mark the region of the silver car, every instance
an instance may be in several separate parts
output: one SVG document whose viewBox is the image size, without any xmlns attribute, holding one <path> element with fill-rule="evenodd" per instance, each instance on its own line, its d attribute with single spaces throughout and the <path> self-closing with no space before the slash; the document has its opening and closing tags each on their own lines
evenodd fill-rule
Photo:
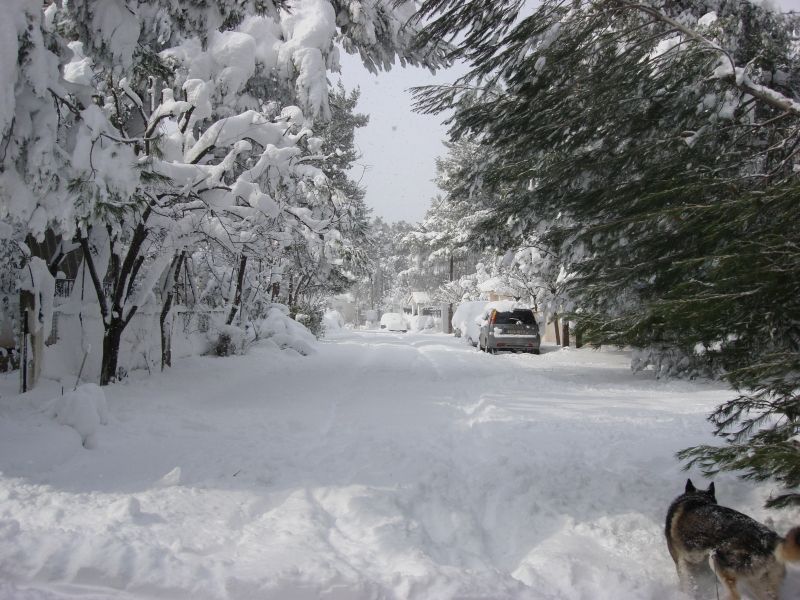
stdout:
<svg viewBox="0 0 800 600">
<path fill-rule="evenodd" d="M 479 341 L 479 348 L 485 352 L 495 353 L 499 350 L 506 350 L 528 352 L 539 355 L 541 342 L 538 325 L 531 309 L 516 309 L 508 311 L 502 311 L 492 310 L 489 314 L 487 320 L 480 328 Z"/>
</svg>

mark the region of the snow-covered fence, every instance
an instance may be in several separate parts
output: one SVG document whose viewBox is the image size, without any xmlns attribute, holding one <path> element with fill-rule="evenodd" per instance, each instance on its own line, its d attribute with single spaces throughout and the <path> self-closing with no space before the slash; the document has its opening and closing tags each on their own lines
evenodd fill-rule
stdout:
<svg viewBox="0 0 800 600">
<path fill-rule="evenodd" d="M 61 278 L 55 280 L 55 291 L 56 303 L 61 299 L 69 299 L 71 293 L 75 283 L 75 279 L 69 279 Z"/>
</svg>

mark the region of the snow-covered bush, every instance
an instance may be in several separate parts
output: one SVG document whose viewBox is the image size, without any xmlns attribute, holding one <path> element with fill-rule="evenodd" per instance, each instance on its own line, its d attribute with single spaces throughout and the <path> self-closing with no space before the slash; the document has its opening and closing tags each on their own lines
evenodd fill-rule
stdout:
<svg viewBox="0 0 800 600">
<path fill-rule="evenodd" d="M 303 325 L 289 316 L 289 309 L 284 305 L 274 304 L 268 309 L 266 318 L 253 323 L 254 327 L 258 330 L 259 338 L 268 340 L 281 349 L 292 349 L 302 355 L 308 355 L 315 352 L 314 347 L 317 341 L 313 333 Z"/>
<path fill-rule="evenodd" d="M 662 344 L 660 345 L 653 345 L 643 348 L 636 348 L 632 351 L 631 360 L 631 367 L 634 372 L 653 370 L 656 377 L 681 378 L 712 377 L 714 373 L 710 361 L 704 359 L 702 355 L 687 352 L 675 346 Z"/>
<path fill-rule="evenodd" d="M 246 347 L 247 337 L 247 333 L 243 328 L 231 325 L 221 324 L 209 329 L 208 336 L 210 345 L 209 349 L 209 353 L 221 357 L 234 355 L 243 353 Z"/>
<path fill-rule="evenodd" d="M 96 448 L 97 442 L 96 434 L 99 426 L 108 424 L 108 409 L 104 391 L 98 385 L 89 383 L 79 386 L 76 390 L 68 392 L 54 401 L 52 405 L 52 416 L 61 424 L 71 427 L 76 430 L 81 437 L 83 446 L 88 449 Z"/>
<path fill-rule="evenodd" d="M 325 311 L 323 318 L 323 328 L 325 332 L 335 332 L 341 330 L 344 326 L 344 319 L 339 311 L 331 309 Z"/>
<path fill-rule="evenodd" d="M 415 331 L 433 330 L 436 326 L 436 319 L 429 315 L 417 315 L 408 317 L 409 326 L 410 330 Z"/>
<path fill-rule="evenodd" d="M 317 338 L 321 337 L 324 333 L 324 308 L 304 303 L 295 307 L 295 320 L 306 328 Z"/>
</svg>

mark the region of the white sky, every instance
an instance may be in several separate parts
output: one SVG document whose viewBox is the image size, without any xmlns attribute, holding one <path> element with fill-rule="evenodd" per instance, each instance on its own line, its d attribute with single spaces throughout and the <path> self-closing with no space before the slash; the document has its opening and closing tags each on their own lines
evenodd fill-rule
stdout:
<svg viewBox="0 0 800 600">
<path fill-rule="evenodd" d="M 446 136 L 446 129 L 440 122 L 443 117 L 416 114 L 411 110 L 412 96 L 408 90 L 415 86 L 450 82 L 456 78 L 458 69 L 437 72 L 435 76 L 425 69 L 395 66 L 390 72 L 373 75 L 363 68 L 360 58 L 341 52 L 341 80 L 347 89 L 361 87 L 361 98 L 356 111 L 370 115 L 370 124 L 357 132 L 356 143 L 363 158 L 351 174 L 367 188 L 366 203 L 374 209 L 374 215 L 389 221 L 404 220 L 414 222 L 421 220 L 437 190 L 432 181 L 435 174 L 435 158 L 444 154 L 445 149 L 441 142 Z"/>
<path fill-rule="evenodd" d="M 366 203 L 374 210 L 373 214 L 389 221 L 405 220 L 413 223 L 421 220 L 438 190 L 432 181 L 435 175 L 435 158 L 446 153 L 441 141 L 446 138 L 446 129 L 440 122 L 443 116 L 427 116 L 413 113 L 411 109 L 412 98 L 408 89 L 415 86 L 450 82 L 466 69 L 462 67 L 432 74 L 424 69 L 395 67 L 390 72 L 373 75 L 366 70 L 357 56 L 348 55 L 341 51 L 342 74 L 340 79 L 348 90 L 360 85 L 362 95 L 357 111 L 370 115 L 370 124 L 357 133 L 356 142 L 362 156 L 360 163 L 351 174 L 367 188 Z M 800 0 L 778 0 L 777 4 L 784 10 L 800 10 Z M 334 82 L 341 76 L 334 75 Z"/>
</svg>

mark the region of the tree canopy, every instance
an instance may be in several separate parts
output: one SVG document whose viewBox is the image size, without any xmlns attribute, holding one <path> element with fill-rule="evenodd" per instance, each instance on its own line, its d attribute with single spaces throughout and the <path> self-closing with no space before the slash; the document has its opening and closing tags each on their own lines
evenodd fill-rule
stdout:
<svg viewBox="0 0 800 600">
<path fill-rule="evenodd" d="M 521 2 L 472 0 L 462 3 L 428 0 L 419 15 L 429 21 L 426 38 L 460 40 L 453 56 L 470 61 L 472 70 L 455 85 L 417 90 L 418 109 L 432 113 L 453 109 L 451 136 L 476 144 L 483 161 L 474 227 L 481 240 L 512 249 L 534 235 L 570 274 L 559 283 L 584 338 L 594 343 L 629 344 L 644 350 L 650 364 L 667 371 L 723 376 L 740 395 L 709 416 L 725 446 L 688 449 L 681 456 L 711 473 L 721 468 L 735 470 L 749 478 L 779 480 L 787 491 L 773 502 L 800 501 L 800 453 L 793 438 L 800 432 L 800 369 L 798 211 L 797 165 L 800 71 L 793 39 L 797 24 L 794 16 L 776 13 L 746 1 L 710 2 L 691 0 L 664 3 L 544 1 L 527 13 Z M 465 202 L 462 191 L 452 202 Z"/>
<path fill-rule="evenodd" d="M 291 304 L 318 295 L 319 290 L 339 291 L 364 263 L 361 247 L 368 217 L 361 189 L 345 175 L 354 158 L 353 131 L 366 121 L 354 111 L 357 96 L 329 89 L 328 74 L 339 69 L 339 45 L 359 54 L 369 69 L 389 69 L 396 61 L 437 68 L 446 62 L 442 43 L 413 44 L 418 28 L 408 22 L 414 11 L 413 1 L 356 3 L 321 0 L 226 0 L 221 2 L 88 0 L 38 4 L 11 0 L 9 20 L 0 25 L 0 78 L 14 89 L 0 96 L 0 239 L 12 240 L 24 255 L 47 235 L 60 239 L 56 255 L 40 257 L 54 276 L 65 253 L 79 245 L 104 328 L 102 384 L 117 377 L 117 352 L 123 330 L 144 305 L 162 301 L 162 328 L 171 307 L 170 285 L 182 267 L 207 265 L 207 273 L 198 276 L 220 292 L 216 300 L 229 304 L 228 325 L 247 298 L 247 265 L 256 261 L 268 273 L 256 275 L 252 290 L 273 290 Z M 231 295 L 216 283 L 237 282 Z M 288 278 L 281 292 L 273 286 Z"/>
</svg>

